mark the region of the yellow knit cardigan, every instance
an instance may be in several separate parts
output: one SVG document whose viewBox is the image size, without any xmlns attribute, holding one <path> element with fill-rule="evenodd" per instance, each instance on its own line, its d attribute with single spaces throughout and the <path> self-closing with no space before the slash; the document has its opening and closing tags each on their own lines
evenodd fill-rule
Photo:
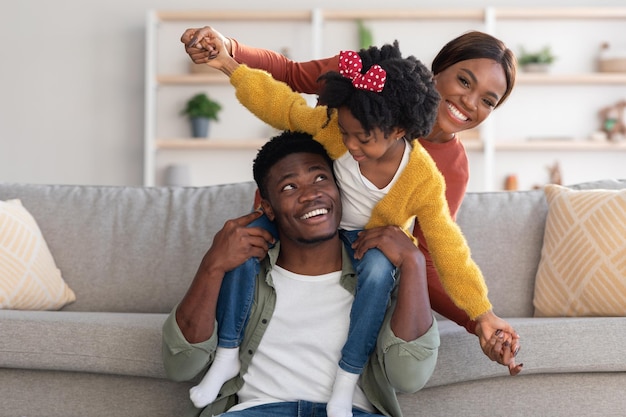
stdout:
<svg viewBox="0 0 626 417">
<path fill-rule="evenodd" d="M 451 299 L 473 319 L 491 309 L 491 304 L 487 296 L 487 288 L 480 270 L 471 257 L 469 247 L 460 229 L 451 217 L 445 196 L 445 181 L 431 157 L 417 141 L 413 140 L 409 162 L 389 192 L 375 207 L 366 228 L 390 225 L 401 226 L 410 237 L 414 238 L 408 229 L 414 216 L 418 218 L 442 284 Z M 310 107 L 302 96 L 294 91 L 287 85 L 274 79 L 267 72 L 240 65 L 233 73 L 230 80 L 236 91 L 238 100 L 260 119 L 278 129 L 304 132 L 310 134 L 325 147 L 332 159 L 336 159 L 348 151 L 344 145 L 337 121 L 337 111 L 333 112 L 329 122 L 327 115 L 327 106 Z"/>
</svg>

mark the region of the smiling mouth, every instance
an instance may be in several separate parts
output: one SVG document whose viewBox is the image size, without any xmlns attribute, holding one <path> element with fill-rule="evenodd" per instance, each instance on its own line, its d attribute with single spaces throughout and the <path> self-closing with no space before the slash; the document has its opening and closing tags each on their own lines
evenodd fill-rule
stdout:
<svg viewBox="0 0 626 417">
<path fill-rule="evenodd" d="M 309 212 L 300 217 L 301 220 L 306 220 L 314 217 L 323 215 L 328 214 L 329 210 L 325 208 L 321 208 L 323 209 L 317 209 Z"/>
<path fill-rule="evenodd" d="M 469 120 L 469 118 L 462 113 L 458 108 L 451 103 L 447 101 L 447 107 L 450 112 L 454 117 L 460 121 L 465 122 Z"/>
</svg>

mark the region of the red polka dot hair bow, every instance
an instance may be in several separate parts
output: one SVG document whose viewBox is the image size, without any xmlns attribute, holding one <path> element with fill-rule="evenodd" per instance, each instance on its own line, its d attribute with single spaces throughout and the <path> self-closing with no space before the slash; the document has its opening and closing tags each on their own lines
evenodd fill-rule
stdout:
<svg viewBox="0 0 626 417">
<path fill-rule="evenodd" d="M 379 93 L 383 90 L 386 78 L 386 71 L 379 65 L 373 65 L 365 74 L 361 74 L 362 66 L 362 61 L 357 52 L 351 51 L 341 51 L 339 58 L 339 73 L 343 76 L 352 80 L 352 83 L 355 88 Z"/>
</svg>

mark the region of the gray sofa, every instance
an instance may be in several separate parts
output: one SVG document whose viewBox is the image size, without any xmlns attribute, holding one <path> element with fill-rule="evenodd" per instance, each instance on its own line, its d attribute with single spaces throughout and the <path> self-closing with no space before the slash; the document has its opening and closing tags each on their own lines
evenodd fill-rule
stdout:
<svg viewBox="0 0 626 417">
<path fill-rule="evenodd" d="M 161 361 L 161 326 L 167 314 L 183 295 L 215 233 L 226 219 L 250 210 L 255 187 L 252 182 L 202 188 L 163 188 L 0 184 L 0 201 L 18 197 L 34 216 L 67 283 L 74 291 L 78 300 L 59 311 L 0 311 L 0 416 L 94 417 L 103 416 L 181 416 L 189 405 L 188 390 L 192 383 L 178 383 L 166 380 Z M 439 319 L 441 346 L 437 367 L 425 390 L 400 396 L 406 416 L 598 416 L 625 415 L 626 357 L 626 318 L 533 318 L 533 286 L 540 255 L 547 206 L 542 190 L 513 192 L 468 193 L 457 219 L 485 276 L 496 313 L 509 319 L 521 335 L 522 349 L 518 357 L 525 365 L 522 375 L 510 378 L 505 368 L 489 361 L 480 350 L 476 337 L 445 319 Z M 585 188 L 626 188 L 626 181 L 613 180 L 581 185 Z"/>
</svg>

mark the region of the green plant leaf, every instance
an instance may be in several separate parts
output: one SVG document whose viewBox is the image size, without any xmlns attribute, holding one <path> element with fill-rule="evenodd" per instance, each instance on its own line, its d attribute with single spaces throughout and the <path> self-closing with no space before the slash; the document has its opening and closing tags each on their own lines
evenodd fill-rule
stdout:
<svg viewBox="0 0 626 417">
<path fill-rule="evenodd" d="M 358 29 L 359 45 L 359 49 L 366 49 L 373 45 L 373 35 L 371 30 L 366 26 L 362 20 L 357 20 Z"/>
<path fill-rule="evenodd" d="M 213 120 L 218 121 L 218 115 L 222 108 L 219 103 L 211 99 L 204 93 L 198 93 L 188 100 L 185 107 L 181 112 L 181 115 L 185 115 L 189 117 L 206 117 Z"/>
<path fill-rule="evenodd" d="M 553 55 L 549 46 L 545 46 L 545 47 L 538 51 L 530 52 L 523 47 L 520 48 L 520 53 L 518 57 L 518 64 L 523 66 L 524 65 L 533 63 L 548 64 L 553 63 L 556 58 L 557 57 Z"/>
</svg>

